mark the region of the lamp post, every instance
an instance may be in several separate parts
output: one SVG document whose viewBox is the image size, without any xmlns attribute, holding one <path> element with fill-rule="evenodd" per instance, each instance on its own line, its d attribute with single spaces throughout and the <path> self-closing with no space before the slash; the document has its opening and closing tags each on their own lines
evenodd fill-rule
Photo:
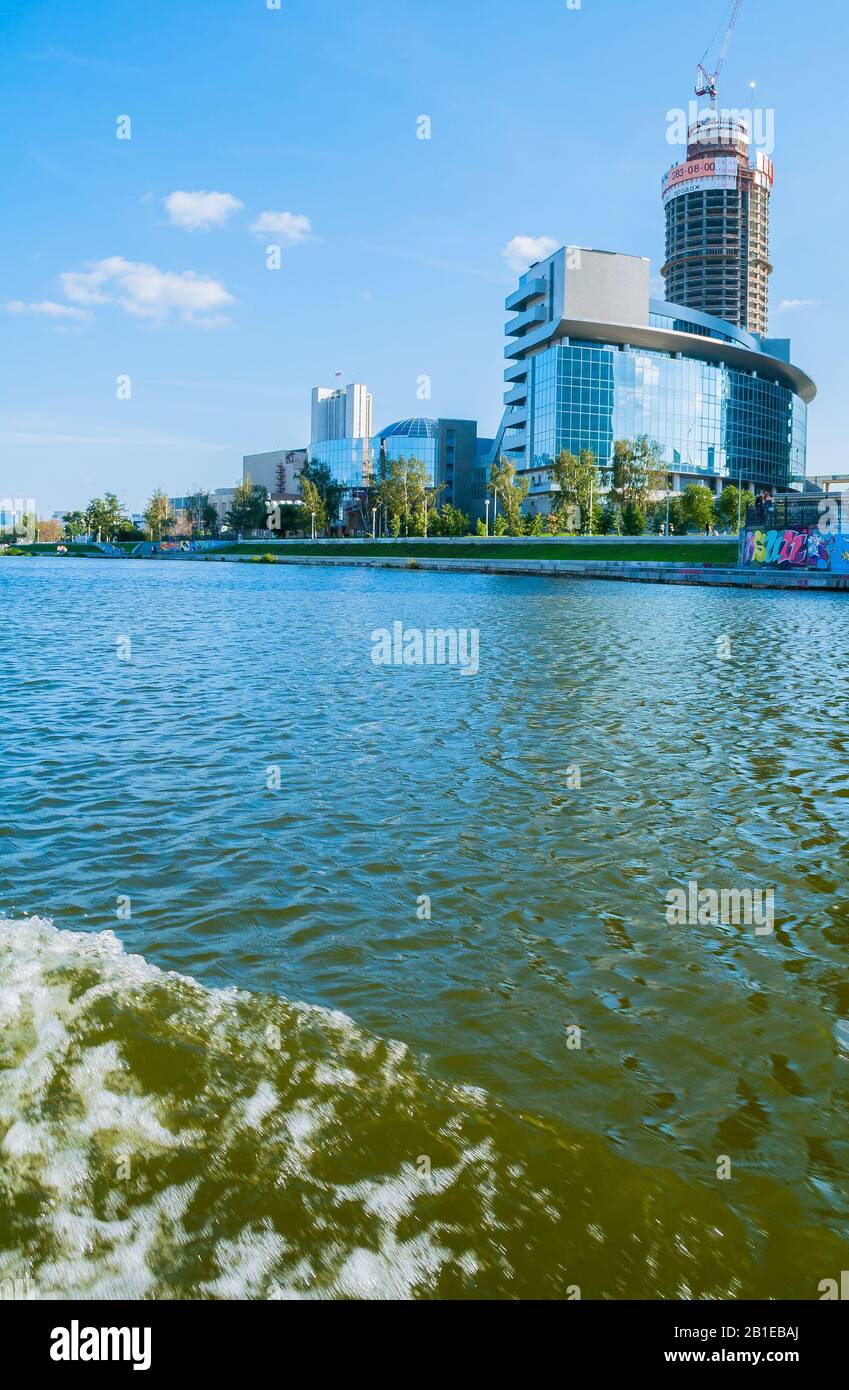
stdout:
<svg viewBox="0 0 849 1390">
<path fill-rule="evenodd" d="M 486 497 L 485 501 L 486 513 L 486 537 L 489 538 L 489 515 L 490 499 Z"/>
<path fill-rule="evenodd" d="M 424 538 L 427 539 L 428 531 L 428 507 L 427 492 L 425 487 L 424 496 Z"/>
<path fill-rule="evenodd" d="M 376 519 L 377 507 L 372 507 L 372 538 L 374 541 L 376 534 Z"/>
<path fill-rule="evenodd" d="M 315 538 L 315 513 L 314 511 L 310 513 L 311 517 L 311 538 L 314 542 Z"/>
</svg>

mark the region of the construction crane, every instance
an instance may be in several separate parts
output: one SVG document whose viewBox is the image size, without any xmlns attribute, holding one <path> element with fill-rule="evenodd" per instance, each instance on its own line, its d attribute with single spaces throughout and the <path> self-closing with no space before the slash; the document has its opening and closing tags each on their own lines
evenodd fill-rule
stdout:
<svg viewBox="0 0 849 1390">
<path fill-rule="evenodd" d="M 733 9 L 716 68 L 713 73 L 709 73 L 704 65 L 709 50 L 713 43 L 712 39 L 697 70 L 696 93 L 697 97 L 709 96 L 714 114 L 717 107 L 717 84 L 730 45 L 742 4 L 742 0 L 735 0 Z"/>
</svg>

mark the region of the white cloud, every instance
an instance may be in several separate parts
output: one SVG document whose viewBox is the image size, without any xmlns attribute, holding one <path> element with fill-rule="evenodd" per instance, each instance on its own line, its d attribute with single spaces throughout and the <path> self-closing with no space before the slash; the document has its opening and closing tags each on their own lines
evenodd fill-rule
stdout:
<svg viewBox="0 0 849 1390">
<path fill-rule="evenodd" d="M 817 301 L 810 299 L 786 299 L 780 302 L 779 308 L 782 310 L 795 310 L 800 308 L 809 307 L 816 305 Z"/>
<path fill-rule="evenodd" d="M 174 191 L 163 200 L 166 209 L 172 224 L 191 230 L 204 229 L 223 224 L 230 215 L 244 206 L 241 201 L 229 193 Z"/>
<path fill-rule="evenodd" d="M 311 232 L 311 224 L 308 217 L 290 212 L 263 211 L 249 229 L 257 235 L 274 234 L 286 245 L 295 245 L 305 240 Z"/>
<path fill-rule="evenodd" d="M 28 313 L 40 315 L 55 319 L 70 319 L 78 321 L 90 319 L 94 316 L 89 311 L 47 300 L 38 302 L 26 302 L 19 300 L 11 300 L 6 303 L 5 307 L 8 312 L 20 314 Z"/>
<path fill-rule="evenodd" d="M 128 261 L 121 257 L 111 257 L 91 264 L 90 269 L 80 272 L 66 272 L 59 277 L 66 295 L 73 303 L 85 305 L 116 303 L 126 312 L 135 316 L 163 320 L 174 310 L 184 321 L 206 327 L 217 327 L 222 317 L 217 311 L 234 302 L 234 298 L 219 281 L 201 276 L 191 271 L 178 272 L 164 271 L 153 265 Z"/>
<path fill-rule="evenodd" d="M 518 274 L 523 273 L 532 264 L 548 257 L 562 245 L 557 240 L 547 236 L 532 237 L 519 235 L 510 240 L 503 249 L 502 254 L 510 268 Z"/>
</svg>

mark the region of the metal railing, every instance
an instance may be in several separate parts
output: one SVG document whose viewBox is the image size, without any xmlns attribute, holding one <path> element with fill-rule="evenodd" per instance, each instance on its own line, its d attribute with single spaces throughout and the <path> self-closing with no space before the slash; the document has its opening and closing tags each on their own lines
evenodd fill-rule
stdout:
<svg viewBox="0 0 849 1390">
<path fill-rule="evenodd" d="M 835 494 L 830 496 L 810 495 L 803 496 L 795 495 L 778 496 L 756 505 L 747 507 L 746 524 L 747 529 L 781 530 L 804 530 L 817 527 L 824 515 L 828 515 L 833 526 L 842 531 L 844 507 L 841 497 Z"/>
</svg>

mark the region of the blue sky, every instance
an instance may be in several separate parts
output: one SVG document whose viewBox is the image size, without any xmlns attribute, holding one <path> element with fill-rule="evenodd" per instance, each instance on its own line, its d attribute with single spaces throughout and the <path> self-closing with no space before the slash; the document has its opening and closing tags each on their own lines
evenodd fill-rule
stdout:
<svg viewBox="0 0 849 1390">
<path fill-rule="evenodd" d="M 310 387 L 358 377 L 375 393 L 375 427 L 412 414 L 472 416 L 491 435 L 500 416 L 504 299 L 516 280 L 503 252 L 514 237 L 525 236 L 650 256 L 656 281 L 664 244 L 659 178 L 678 153 L 666 143 L 667 111 L 690 100 L 696 65 L 726 9 L 726 0 L 691 5 L 660 0 L 471 0 L 282 0 L 278 11 L 261 0 L 91 0 L 3 0 L 1 110 L 8 198 L 1 225 L 3 372 L 0 381 L 0 496 L 34 498 L 42 516 L 112 487 L 136 510 L 158 485 L 172 494 L 229 484 L 240 475 L 242 453 L 306 444 Z M 799 6 L 794 0 L 746 0 L 720 87 L 722 105 L 747 106 L 756 79 L 756 104 L 775 110 L 776 182 L 772 203 L 771 334 L 794 338 L 793 358 L 816 378 L 821 392 L 810 413 L 809 472 L 842 468 L 847 286 L 847 196 L 842 151 L 849 116 L 843 71 L 849 36 L 846 5 Z M 281 270 L 267 269 L 266 246 L 282 245 Z M 227 194 L 223 200 L 171 199 L 173 193 Z M 432 378 L 432 400 L 416 399 L 420 376 Z M 131 399 L 117 399 L 116 378 L 130 376 Z M 116 139 L 116 120 L 131 118 L 131 140 Z M 432 119 L 432 139 L 417 139 L 419 116 Z"/>
</svg>

